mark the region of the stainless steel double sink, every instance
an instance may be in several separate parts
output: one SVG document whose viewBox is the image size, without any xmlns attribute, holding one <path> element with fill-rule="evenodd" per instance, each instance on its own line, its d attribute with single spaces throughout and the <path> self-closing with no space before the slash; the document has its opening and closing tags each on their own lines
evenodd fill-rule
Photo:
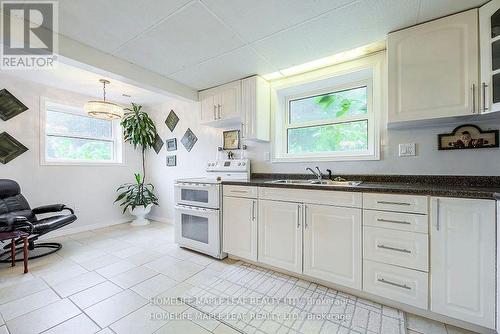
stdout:
<svg viewBox="0 0 500 334">
<path fill-rule="evenodd" d="M 282 179 L 278 180 L 267 181 L 266 183 L 275 184 L 282 184 L 299 185 L 322 186 L 329 186 L 334 187 L 349 186 L 353 187 L 358 186 L 362 183 L 362 181 L 334 180 L 325 180 L 313 179 L 309 180 L 287 179 Z"/>
</svg>

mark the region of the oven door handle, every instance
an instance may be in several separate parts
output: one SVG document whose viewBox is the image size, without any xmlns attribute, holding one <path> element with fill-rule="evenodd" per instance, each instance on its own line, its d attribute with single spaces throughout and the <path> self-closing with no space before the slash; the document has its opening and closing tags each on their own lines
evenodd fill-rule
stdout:
<svg viewBox="0 0 500 334">
<path fill-rule="evenodd" d="M 182 210 L 202 212 L 216 213 L 220 210 L 217 209 L 203 208 L 188 206 L 177 205 L 176 204 L 175 209 Z"/>
<path fill-rule="evenodd" d="M 215 187 L 218 185 L 212 184 L 204 184 L 186 183 L 178 183 L 174 185 L 177 188 L 206 188 L 204 189 L 209 188 Z"/>
</svg>

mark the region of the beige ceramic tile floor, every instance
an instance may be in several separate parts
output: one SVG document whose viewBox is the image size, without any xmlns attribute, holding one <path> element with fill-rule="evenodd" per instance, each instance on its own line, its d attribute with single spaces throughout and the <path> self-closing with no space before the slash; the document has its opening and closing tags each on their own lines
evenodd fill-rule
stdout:
<svg viewBox="0 0 500 334">
<path fill-rule="evenodd" d="M 134 228 L 124 224 L 98 230 L 80 233 L 55 239 L 64 245 L 63 250 L 46 257 L 30 261 L 30 273 L 23 275 L 21 263 L 13 268 L 5 264 L 0 264 L 0 334 L 57 333 L 107 333 L 159 333 L 228 334 L 237 332 L 215 320 L 170 320 L 160 317 L 152 321 L 149 316 L 172 313 L 183 314 L 196 314 L 195 310 L 180 302 L 175 304 L 151 303 L 152 298 L 163 298 L 176 297 L 191 288 L 200 280 L 208 279 L 231 264 L 231 260 L 220 261 L 178 247 L 174 242 L 173 225 L 154 223 L 146 227 Z M 468 332 L 416 317 L 408 316 L 408 334 L 463 334 Z"/>
</svg>

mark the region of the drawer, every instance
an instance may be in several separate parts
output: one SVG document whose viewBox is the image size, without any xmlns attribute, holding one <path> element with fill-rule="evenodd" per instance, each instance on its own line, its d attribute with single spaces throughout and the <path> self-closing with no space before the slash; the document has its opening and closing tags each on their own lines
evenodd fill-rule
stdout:
<svg viewBox="0 0 500 334">
<path fill-rule="evenodd" d="M 241 197 L 248 198 L 257 198 L 258 196 L 258 188 L 253 186 L 245 186 L 227 185 L 223 185 L 223 196 Z"/>
<path fill-rule="evenodd" d="M 373 227 L 365 226 L 363 228 L 364 239 L 363 244 L 363 258 L 366 259 L 409 268 L 428 272 L 428 236 L 424 234 Z"/>
<path fill-rule="evenodd" d="M 428 215 L 401 213 L 384 211 L 368 210 L 363 210 L 363 225 L 366 226 L 380 227 L 404 231 L 408 231 L 422 233 L 428 233 L 429 228 Z"/>
<path fill-rule="evenodd" d="M 363 208 L 368 209 L 402 212 L 428 214 L 428 200 L 427 196 L 393 195 L 395 194 L 377 194 L 365 193 L 363 196 Z"/>
<path fill-rule="evenodd" d="M 351 207 L 362 208 L 362 194 L 360 193 L 339 191 L 325 190 L 292 189 L 286 188 L 282 188 L 260 187 L 259 190 L 259 198 L 269 200 L 293 202 L 345 207 Z"/>
<path fill-rule="evenodd" d="M 369 293 L 393 300 L 399 302 L 424 309 L 428 309 L 428 274 L 414 270 L 402 268 L 390 265 L 364 260 L 363 263 L 363 290 Z"/>
</svg>

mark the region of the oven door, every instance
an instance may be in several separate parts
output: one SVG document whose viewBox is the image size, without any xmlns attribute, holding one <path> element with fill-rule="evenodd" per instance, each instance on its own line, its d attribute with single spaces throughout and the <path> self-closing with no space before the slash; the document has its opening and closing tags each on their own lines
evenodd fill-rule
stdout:
<svg viewBox="0 0 500 334">
<path fill-rule="evenodd" d="M 220 214 L 219 210 L 193 207 L 187 207 L 179 205 L 175 207 L 176 214 L 175 217 L 175 240 L 179 245 L 216 257 L 221 257 L 220 231 Z"/>
<path fill-rule="evenodd" d="M 176 204 L 201 207 L 208 208 L 219 208 L 219 184 L 207 184 L 185 183 L 179 183 L 175 185 L 175 198 Z"/>
</svg>

